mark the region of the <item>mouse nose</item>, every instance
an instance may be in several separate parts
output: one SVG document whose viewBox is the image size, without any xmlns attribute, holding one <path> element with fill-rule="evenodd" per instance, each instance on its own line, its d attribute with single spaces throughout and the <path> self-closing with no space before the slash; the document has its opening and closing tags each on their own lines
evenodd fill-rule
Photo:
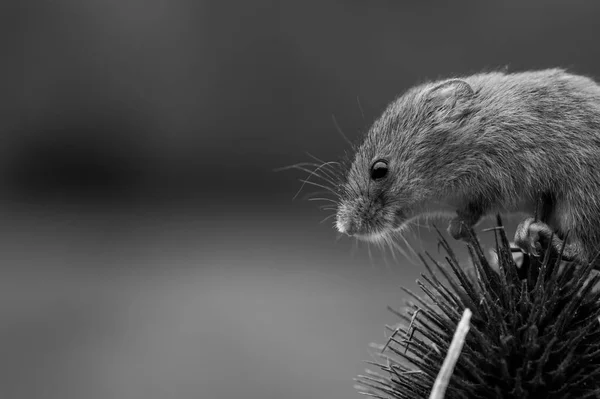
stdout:
<svg viewBox="0 0 600 399">
<path fill-rule="evenodd" d="M 338 221 L 337 224 L 338 231 L 349 236 L 352 236 L 356 234 L 358 230 L 358 226 L 357 225 L 354 221 L 348 220 L 343 222 Z"/>
</svg>

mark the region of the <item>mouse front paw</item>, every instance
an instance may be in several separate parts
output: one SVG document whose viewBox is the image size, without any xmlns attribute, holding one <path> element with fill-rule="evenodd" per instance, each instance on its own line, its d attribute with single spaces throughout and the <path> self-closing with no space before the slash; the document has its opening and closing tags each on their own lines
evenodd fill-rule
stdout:
<svg viewBox="0 0 600 399">
<path fill-rule="evenodd" d="M 447 229 L 448 233 L 455 239 L 465 241 L 470 238 L 470 232 L 471 226 L 466 223 L 462 218 L 455 218 L 451 220 Z"/>
<path fill-rule="evenodd" d="M 551 243 L 551 239 L 554 241 L 559 239 L 553 233 L 552 229 L 545 223 L 537 221 L 533 218 L 527 218 L 519 224 L 516 230 L 514 240 L 515 245 L 519 247 L 525 253 L 535 257 L 541 256 Z"/>
</svg>

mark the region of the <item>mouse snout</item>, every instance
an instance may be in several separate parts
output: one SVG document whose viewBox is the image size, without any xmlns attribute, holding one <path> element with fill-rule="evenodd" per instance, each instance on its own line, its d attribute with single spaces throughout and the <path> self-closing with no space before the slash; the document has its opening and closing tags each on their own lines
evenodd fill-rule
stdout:
<svg viewBox="0 0 600 399">
<path fill-rule="evenodd" d="M 351 210 L 349 206 L 343 203 L 338 209 L 336 217 L 336 227 L 339 232 L 347 235 L 351 236 L 355 235 L 358 231 L 359 227 L 358 225 L 352 216 Z"/>
<path fill-rule="evenodd" d="M 353 236 L 358 233 L 358 224 L 351 220 L 347 220 L 343 221 L 338 218 L 336 225 L 338 231 L 349 236 Z"/>
<path fill-rule="evenodd" d="M 379 203 L 374 203 L 371 201 L 364 202 L 360 200 L 351 202 L 343 202 L 338 208 L 336 216 L 336 227 L 339 232 L 353 237 L 362 238 L 372 235 L 377 232 L 376 226 L 382 225 L 381 214 L 381 207 Z"/>
</svg>

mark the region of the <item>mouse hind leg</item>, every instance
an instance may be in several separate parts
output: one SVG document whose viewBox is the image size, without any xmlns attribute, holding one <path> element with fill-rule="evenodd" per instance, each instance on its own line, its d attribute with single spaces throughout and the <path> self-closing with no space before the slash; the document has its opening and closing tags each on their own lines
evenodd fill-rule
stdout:
<svg viewBox="0 0 600 399">
<path fill-rule="evenodd" d="M 530 217 L 522 221 L 518 226 L 514 238 L 514 242 L 523 252 L 536 257 L 541 256 L 546 249 L 550 246 L 555 255 L 562 254 L 562 259 L 568 261 L 574 261 L 581 260 L 582 253 L 580 244 L 571 237 L 569 237 L 569 243 L 564 243 L 564 236 L 557 232 L 545 222 Z"/>
<path fill-rule="evenodd" d="M 560 254 L 565 261 L 586 261 L 581 240 L 583 238 L 581 232 L 576 228 L 570 231 L 566 226 L 579 226 L 580 224 L 576 223 L 564 201 L 559 201 L 549 196 L 542 196 L 536 214 L 536 218 L 527 218 L 519 224 L 515 233 L 514 242 L 523 252 L 536 257 L 541 256 L 549 246 L 552 255 L 556 257 Z M 565 238 L 569 239 L 567 243 L 564 242 Z"/>
</svg>

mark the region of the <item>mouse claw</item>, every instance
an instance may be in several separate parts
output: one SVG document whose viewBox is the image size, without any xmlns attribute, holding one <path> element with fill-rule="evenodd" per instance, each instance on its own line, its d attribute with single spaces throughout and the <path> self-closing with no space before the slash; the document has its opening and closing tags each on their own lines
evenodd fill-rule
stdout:
<svg viewBox="0 0 600 399">
<path fill-rule="evenodd" d="M 534 257 L 539 258 L 542 251 L 541 245 L 539 241 L 535 241 L 537 242 L 533 242 L 529 243 L 529 249 L 528 253 L 529 255 Z"/>
<path fill-rule="evenodd" d="M 522 249 L 524 253 L 537 258 L 545 251 L 544 244 L 549 244 L 553 234 L 551 228 L 545 223 L 537 221 L 533 218 L 527 218 L 519 224 L 516 230 L 514 240 L 515 245 Z"/>
</svg>

